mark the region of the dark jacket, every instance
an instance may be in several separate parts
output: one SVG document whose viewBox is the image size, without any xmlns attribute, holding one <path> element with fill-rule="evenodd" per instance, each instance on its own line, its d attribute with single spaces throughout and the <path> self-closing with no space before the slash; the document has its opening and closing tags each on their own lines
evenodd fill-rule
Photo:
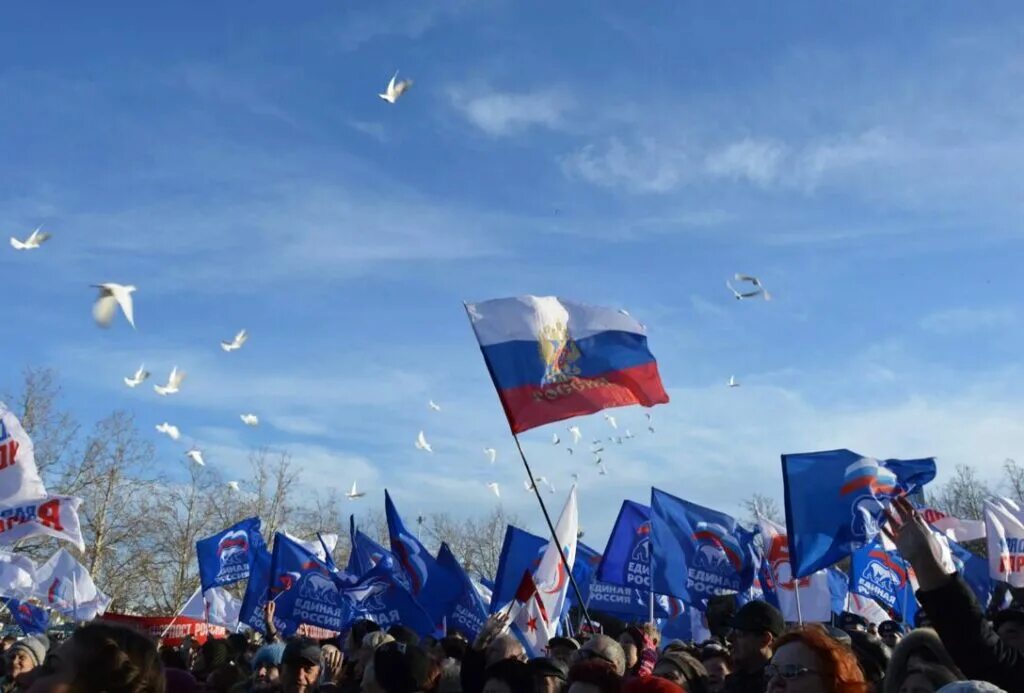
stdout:
<svg viewBox="0 0 1024 693">
<path fill-rule="evenodd" d="M 983 612 L 972 591 L 960 575 L 956 574 L 943 586 L 930 591 L 918 590 L 917 597 L 951 657 L 968 679 L 987 681 L 1003 688 L 1009 693 L 1024 693 L 1024 653 L 1011 648 L 998 637 L 991 625 L 985 618 Z"/>
<path fill-rule="evenodd" d="M 764 693 L 766 684 L 764 677 L 764 669 L 763 667 L 752 673 L 747 673 L 736 671 L 727 677 L 723 689 L 724 693 Z"/>
<path fill-rule="evenodd" d="M 486 653 L 469 647 L 465 653 L 461 663 L 460 678 L 462 693 L 480 693 L 485 685 Z"/>
</svg>

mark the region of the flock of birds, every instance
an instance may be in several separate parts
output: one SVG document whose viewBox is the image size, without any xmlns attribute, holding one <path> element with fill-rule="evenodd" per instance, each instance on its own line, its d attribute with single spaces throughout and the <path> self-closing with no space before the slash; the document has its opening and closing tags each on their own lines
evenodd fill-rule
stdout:
<svg viewBox="0 0 1024 693">
<path fill-rule="evenodd" d="M 133 285 L 109 282 L 93 285 L 99 292 L 93 307 L 93 317 L 98 325 L 105 328 L 111 325 L 119 308 L 127 322 L 135 329 L 133 294 L 138 289 Z M 760 279 L 752 275 L 737 274 L 725 283 L 737 301 L 758 298 L 769 301 L 771 296 Z M 620 444 L 635 437 L 627 427 L 622 435 L 612 435 L 605 440 L 593 439 L 589 449 L 599 475 L 608 475 L 601 455 L 605 444 Z M 10 244 L 17 251 L 37 250 L 53 236 L 38 226 L 24 241 L 11 236 Z M 390 80 L 384 92 L 377 95 L 392 106 L 414 84 L 411 79 L 399 80 L 397 70 Z M 178 394 L 187 374 L 174 365 L 164 385 L 154 385 L 154 392 L 163 397 Z M 241 349 L 248 341 L 248 332 L 242 328 L 232 340 L 219 343 L 226 354 Z M 136 388 L 148 379 L 151 374 L 142 363 L 132 376 L 123 378 L 126 387 Z M 181 438 L 181 431 L 177 426 L 165 421 L 154 428 L 176 442 Z M 567 428 L 572 437 L 572 444 L 563 447 L 571 456 L 584 437 L 578 425 L 572 425 Z M 193 443 L 185 454 L 193 464 L 202 466 L 206 464 L 202 451 Z M 414 444 L 416 449 L 428 453 L 433 453 L 433 448 L 426 438 L 425 432 L 420 430 Z M 242 413 L 239 420 L 248 427 L 258 427 L 261 421 L 255 413 Z M 353 482 L 351 490 L 344 496 L 350 500 L 356 500 L 367 495 L 357 489 L 357 483 Z M 543 476 L 534 476 L 536 484 L 543 486 L 551 493 L 555 493 L 555 487 Z M 489 447 L 482 450 L 492 465 L 497 461 L 497 448 Z M 618 430 L 618 422 L 613 415 L 606 413 L 603 417 L 612 429 Z M 500 500 L 500 485 L 496 482 L 489 482 L 486 487 Z M 441 406 L 431 399 L 427 405 L 432 412 L 441 412 Z M 227 486 L 231 491 L 240 492 L 239 481 L 228 481 Z M 650 412 L 646 414 L 648 431 L 653 435 L 654 429 Z M 734 388 L 741 384 L 731 375 L 727 387 Z M 562 440 L 557 433 L 552 435 L 552 445 L 559 446 Z M 528 493 L 535 490 L 528 478 L 523 484 Z M 750 286 L 739 290 L 733 285 L 733 281 Z M 578 482 L 579 474 L 573 473 L 573 480 Z"/>
</svg>

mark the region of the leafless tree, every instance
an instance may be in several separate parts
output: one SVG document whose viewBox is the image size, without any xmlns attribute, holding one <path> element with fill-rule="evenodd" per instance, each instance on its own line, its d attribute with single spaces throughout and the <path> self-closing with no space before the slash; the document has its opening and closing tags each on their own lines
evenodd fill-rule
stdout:
<svg viewBox="0 0 1024 693">
<path fill-rule="evenodd" d="M 930 500 L 940 510 L 956 517 L 979 520 L 983 517 L 984 500 L 992 495 L 992 490 L 978 475 L 974 468 L 966 465 L 957 465 L 954 477 L 941 486 Z"/>
<path fill-rule="evenodd" d="M 1004 474 L 1004 484 L 1007 489 L 1009 496 L 1018 503 L 1024 503 L 1024 466 L 1019 465 L 1015 460 L 1009 458 L 1005 460 L 1003 468 Z"/>
<path fill-rule="evenodd" d="M 48 481 L 48 471 L 65 467 L 74 455 L 74 444 L 81 428 L 70 413 L 60 407 L 60 389 L 56 372 L 46 368 L 27 368 L 23 371 L 20 391 L 4 395 L 8 406 L 18 417 L 33 442 L 36 465 L 44 479 Z"/>
<path fill-rule="evenodd" d="M 762 517 L 778 524 L 785 524 L 785 518 L 775 499 L 764 494 L 758 493 L 754 493 L 751 497 L 745 500 L 744 504 L 747 514 L 746 520 L 749 525 L 756 526 L 758 522 L 758 518 Z"/>
</svg>

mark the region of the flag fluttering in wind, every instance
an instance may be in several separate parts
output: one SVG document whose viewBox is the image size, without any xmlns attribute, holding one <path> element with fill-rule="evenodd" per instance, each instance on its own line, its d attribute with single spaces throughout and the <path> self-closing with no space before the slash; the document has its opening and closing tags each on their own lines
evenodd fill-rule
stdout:
<svg viewBox="0 0 1024 693">
<path fill-rule="evenodd" d="M 266 546 L 260 531 L 261 522 L 257 516 L 243 520 L 216 534 L 198 541 L 196 545 L 201 585 L 204 592 L 213 587 L 229 585 L 249 577 L 251 564 L 257 549 Z"/>
<path fill-rule="evenodd" d="M 397 561 L 391 552 L 386 549 L 356 528 L 354 516 L 350 516 L 350 536 L 351 548 L 346 572 L 357 577 L 362 576 L 381 563 L 388 570 L 397 570 Z"/>
<path fill-rule="evenodd" d="M 31 594 L 35 584 L 35 576 L 37 569 L 36 563 L 23 554 L 14 553 L 0 550 L 0 596 L 22 599 Z"/>
<path fill-rule="evenodd" d="M 437 557 L 438 562 L 450 572 L 458 577 L 462 586 L 462 592 L 452 606 L 446 621 L 449 628 L 454 627 L 464 634 L 470 642 L 474 641 L 487 620 L 488 612 L 475 586 L 450 548 L 446 543 L 442 542 Z"/>
<path fill-rule="evenodd" d="M 555 297 L 520 296 L 467 304 L 467 310 L 486 363 L 513 432 L 519 433 L 541 425 L 614 407 L 638 404 L 648 407 L 670 401 L 661 382 L 656 362 L 648 347 L 645 327 L 623 311 L 588 305 Z"/>
<path fill-rule="evenodd" d="M 36 500 L 45 497 L 47 493 L 35 463 L 33 443 L 16 416 L 7 407 L 4 403 L 0 401 L 0 505 L 16 505 L 18 501 Z"/>
<path fill-rule="evenodd" d="M 763 555 L 770 582 L 769 588 L 774 592 L 777 605 L 786 621 L 795 622 L 801 619 L 806 622 L 822 622 L 829 621 L 831 616 L 831 596 L 827 571 L 821 570 L 802 578 L 794 578 L 789 558 L 789 544 L 784 527 L 780 526 L 764 517 L 759 517 L 759 524 L 763 545 Z M 797 608 L 797 589 L 799 589 L 800 609 Z"/>
<path fill-rule="evenodd" d="M 901 494 L 913 492 L 934 478 L 936 471 L 934 458 L 907 460 L 875 460 L 845 449 L 831 451 L 782 455 L 786 518 L 792 572 L 794 577 L 801 578 L 832 565 L 873 540 L 878 534 L 884 511 L 892 499 Z"/>
<path fill-rule="evenodd" d="M 878 539 L 853 553 L 850 571 L 850 589 L 851 593 L 874 599 L 889 609 L 899 614 L 904 622 L 912 624 L 919 606 L 915 597 L 910 565 L 896 551 L 886 551 Z"/>
<path fill-rule="evenodd" d="M 526 650 L 530 659 L 544 656 L 550 635 L 557 627 L 557 616 L 552 618 L 547 610 L 538 588 L 530 571 L 525 571 L 516 592 L 511 623 L 511 629 L 521 642 Z"/>
<path fill-rule="evenodd" d="M 89 572 L 62 547 L 36 571 L 36 583 L 33 596 L 45 606 L 74 620 L 89 621 L 104 613 L 111 600 L 97 588 Z"/>
<path fill-rule="evenodd" d="M 533 578 L 539 597 L 550 620 L 545 625 L 546 629 L 545 646 L 548 639 L 555 636 L 555 631 L 564 607 L 569 584 L 569 574 L 566 567 L 571 571 L 575 562 L 579 528 L 576 487 L 573 486 L 555 528 L 558 543 L 551 542 L 546 547 L 539 564 L 533 574 Z M 564 554 L 565 561 L 561 560 Z"/>
<path fill-rule="evenodd" d="M 50 611 L 28 602 L 6 597 L 0 597 L 0 603 L 4 604 L 12 615 L 16 623 L 26 636 L 44 634 L 49 626 L 50 616 Z"/>
<path fill-rule="evenodd" d="M 984 515 L 987 537 L 987 551 L 990 573 L 990 577 L 994 580 L 1005 582 L 1014 587 L 1024 587 L 1024 511 L 1010 498 L 992 498 L 984 501 Z"/>
<path fill-rule="evenodd" d="M 930 507 L 917 508 L 925 522 L 941 532 L 949 539 L 959 543 L 986 538 L 986 533 L 984 520 L 972 520 L 957 518 Z"/>
</svg>

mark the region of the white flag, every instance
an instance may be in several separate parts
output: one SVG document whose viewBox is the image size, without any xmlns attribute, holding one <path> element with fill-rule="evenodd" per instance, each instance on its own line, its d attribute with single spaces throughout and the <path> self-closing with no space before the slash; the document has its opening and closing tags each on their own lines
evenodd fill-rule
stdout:
<svg viewBox="0 0 1024 693">
<path fill-rule="evenodd" d="M 924 520 L 942 533 L 948 538 L 959 543 L 985 538 L 986 534 L 985 524 L 984 520 L 969 520 L 953 517 L 935 509 L 926 507 L 918 509 Z"/>
<path fill-rule="evenodd" d="M 333 552 L 338 542 L 339 538 L 338 534 L 329 533 L 319 534 L 320 538 L 315 538 L 309 542 L 304 541 L 294 536 L 287 532 L 284 532 L 285 536 L 301 546 L 311 553 L 316 556 L 322 561 L 326 561 L 326 553 L 323 546 L 326 545 L 328 551 Z M 323 543 L 319 539 L 322 537 Z"/>
<path fill-rule="evenodd" d="M 882 609 L 880 605 L 871 598 L 863 596 L 851 592 L 848 594 L 847 607 L 846 611 L 863 616 L 869 623 L 877 625 L 886 620 L 890 620 L 890 616 Z"/>
<path fill-rule="evenodd" d="M 831 597 L 827 570 L 821 570 L 798 580 L 793 579 L 790 563 L 788 539 L 784 528 L 765 518 L 759 517 L 760 530 L 764 545 L 764 556 L 769 565 L 780 610 L 785 620 L 791 622 L 797 622 L 801 618 L 807 622 L 824 622 L 831 620 Z M 797 588 L 799 588 L 800 609 L 797 608 Z"/>
<path fill-rule="evenodd" d="M 201 587 L 197 587 L 196 589 L 179 611 L 175 617 L 189 618 L 201 621 L 205 621 L 206 617 L 206 605 L 204 597 L 202 593 Z"/>
<path fill-rule="evenodd" d="M 24 555 L 0 550 L 0 596 L 13 598 L 21 600 L 30 595 L 34 586 L 37 566 L 31 559 Z"/>
<path fill-rule="evenodd" d="M 0 401 L 0 505 L 13 505 L 20 501 L 38 499 L 46 496 L 46 491 L 38 472 L 34 458 L 34 450 L 32 442 L 17 417 Z"/>
<path fill-rule="evenodd" d="M 536 584 L 529 571 L 525 571 L 513 602 L 510 628 L 522 643 L 530 659 L 545 656 L 547 643 L 551 637 L 550 633 L 557 627 L 557 617 L 550 618 Z"/>
<path fill-rule="evenodd" d="M 105 612 L 111 600 L 97 588 L 89 573 L 72 555 L 62 548 L 41 566 L 36 573 L 36 579 L 33 596 L 42 602 L 42 605 L 57 611 L 75 620 L 88 621 Z"/>
<path fill-rule="evenodd" d="M 53 495 L 34 500 L 0 504 L 0 544 L 12 544 L 19 540 L 32 536 L 45 535 L 68 541 L 81 551 L 85 549 L 77 510 L 81 502 L 80 498 L 58 495 Z"/>
<path fill-rule="evenodd" d="M 1008 583 L 1014 587 L 1024 587 L 1024 513 L 1015 502 L 1007 498 L 993 498 L 984 501 L 984 513 L 987 536 L 987 549 L 991 579 Z"/>
<path fill-rule="evenodd" d="M 545 623 L 547 629 L 545 646 L 548 639 L 555 636 L 558 619 L 562 613 L 569 585 L 570 576 L 559 554 L 560 551 L 564 552 L 570 572 L 574 566 L 578 534 L 578 511 L 575 485 L 573 486 L 556 526 L 557 546 L 549 542 L 533 575 L 534 581 L 545 611 L 551 620 Z"/>
</svg>

